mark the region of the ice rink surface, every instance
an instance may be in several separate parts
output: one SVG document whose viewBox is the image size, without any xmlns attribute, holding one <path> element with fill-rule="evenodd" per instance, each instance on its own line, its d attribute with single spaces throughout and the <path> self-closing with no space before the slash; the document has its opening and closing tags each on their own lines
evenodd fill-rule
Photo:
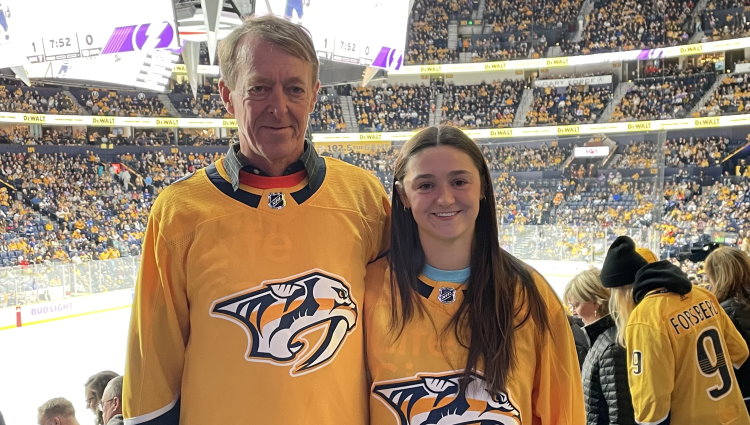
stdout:
<svg viewBox="0 0 750 425">
<path fill-rule="evenodd" d="M 0 330 L 0 408 L 7 425 L 35 425 L 38 406 L 53 397 L 64 397 L 73 402 L 80 425 L 94 425 L 94 414 L 85 408 L 84 383 L 88 377 L 102 370 L 112 370 L 120 374 L 124 372 L 125 351 L 130 309 L 125 308 L 107 312 L 96 313 L 17 328 Z M 565 285 L 573 275 L 589 267 L 587 263 L 527 261 L 546 278 L 557 293 L 561 295 Z"/>
<path fill-rule="evenodd" d="M 46 401 L 55 397 L 65 397 L 74 404 L 78 421 L 82 425 L 94 425 L 94 414 L 85 407 L 84 384 L 88 377 L 102 370 L 112 370 L 120 374 L 124 372 L 125 349 L 130 308 L 58 320 L 19 328 L 0 330 L 0 409 L 7 425 L 37 425 L 37 408 Z"/>
</svg>

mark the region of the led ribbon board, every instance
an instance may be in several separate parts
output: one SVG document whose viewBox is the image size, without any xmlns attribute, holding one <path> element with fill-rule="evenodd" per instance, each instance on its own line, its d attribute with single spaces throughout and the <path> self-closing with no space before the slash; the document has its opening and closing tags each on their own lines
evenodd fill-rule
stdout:
<svg viewBox="0 0 750 425">
<path fill-rule="evenodd" d="M 330 0 L 257 0 L 256 5 L 256 14 L 261 15 L 272 13 L 303 25 L 310 31 L 319 57 L 333 61 L 391 69 L 399 69 L 403 62 L 410 2 L 403 0 L 364 0 L 352 1 Z"/>
</svg>

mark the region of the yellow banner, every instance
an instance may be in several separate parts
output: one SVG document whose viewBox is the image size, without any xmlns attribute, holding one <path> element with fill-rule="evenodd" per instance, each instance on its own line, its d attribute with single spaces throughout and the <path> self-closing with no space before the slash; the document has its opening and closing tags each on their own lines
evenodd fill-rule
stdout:
<svg viewBox="0 0 750 425">
<path fill-rule="evenodd" d="M 23 114 L 23 122 L 31 124 L 44 124 L 46 121 L 46 115 L 38 114 Z"/>
<path fill-rule="evenodd" d="M 699 128 L 716 127 L 720 126 L 720 117 L 706 117 L 704 118 L 696 118 L 694 122 L 695 127 Z"/>
<path fill-rule="evenodd" d="M 180 121 L 176 118 L 156 118 L 155 125 L 156 127 L 177 128 Z"/>
</svg>

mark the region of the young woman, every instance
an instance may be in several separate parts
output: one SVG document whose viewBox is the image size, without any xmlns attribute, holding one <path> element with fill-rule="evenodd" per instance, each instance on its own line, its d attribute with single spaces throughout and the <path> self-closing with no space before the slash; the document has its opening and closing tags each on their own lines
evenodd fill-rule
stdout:
<svg viewBox="0 0 750 425">
<path fill-rule="evenodd" d="M 714 293 L 729 317 L 739 331 L 746 343 L 750 346 L 750 257 L 744 252 L 737 248 L 731 247 L 720 247 L 709 254 L 705 261 L 705 271 Z M 750 412 L 750 360 L 747 360 L 740 369 L 735 370 L 736 375 L 746 406 Z"/>
<path fill-rule="evenodd" d="M 576 275 L 567 285 L 564 292 L 564 299 L 573 306 L 574 313 L 583 320 L 591 346 L 584 361 L 582 370 L 584 397 L 587 424 L 592 425 L 618 424 L 623 425 L 635 424 L 632 402 L 628 385 L 628 374 L 626 353 L 624 348 L 617 343 L 617 329 L 614 321 L 610 315 L 608 306 L 611 292 L 601 284 L 599 269 L 592 268 Z"/>
<path fill-rule="evenodd" d="M 478 146 L 461 131 L 453 127 L 441 126 L 423 129 L 405 144 L 396 162 L 392 203 L 391 252 L 368 269 L 365 315 L 367 357 L 371 381 L 370 394 L 370 419 L 372 425 L 487 423 L 501 424 L 584 424 L 584 415 L 579 369 L 571 331 L 564 309 L 552 290 L 540 275 L 499 247 L 496 208 L 491 176 Z"/>
</svg>

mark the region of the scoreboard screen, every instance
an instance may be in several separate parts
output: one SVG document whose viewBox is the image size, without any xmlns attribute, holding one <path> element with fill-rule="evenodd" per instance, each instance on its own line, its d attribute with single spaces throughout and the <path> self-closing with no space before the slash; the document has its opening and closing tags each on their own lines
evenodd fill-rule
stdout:
<svg viewBox="0 0 750 425">
<path fill-rule="evenodd" d="M 179 41 L 172 0 L 133 0 L 113 2 L 103 2 L 95 0 L 0 0 L 0 68 L 23 66 L 31 78 L 53 78 L 88 79 L 125 85 L 134 85 L 149 79 L 148 74 L 159 64 L 170 60 L 168 52 L 179 49 Z"/>
<path fill-rule="evenodd" d="M 255 6 L 257 16 L 272 13 L 303 25 L 311 32 L 319 57 L 333 61 L 391 69 L 399 69 L 403 61 L 403 52 L 405 48 L 409 8 L 409 0 L 362 0 L 352 1 L 330 0 L 257 0 Z"/>
</svg>

